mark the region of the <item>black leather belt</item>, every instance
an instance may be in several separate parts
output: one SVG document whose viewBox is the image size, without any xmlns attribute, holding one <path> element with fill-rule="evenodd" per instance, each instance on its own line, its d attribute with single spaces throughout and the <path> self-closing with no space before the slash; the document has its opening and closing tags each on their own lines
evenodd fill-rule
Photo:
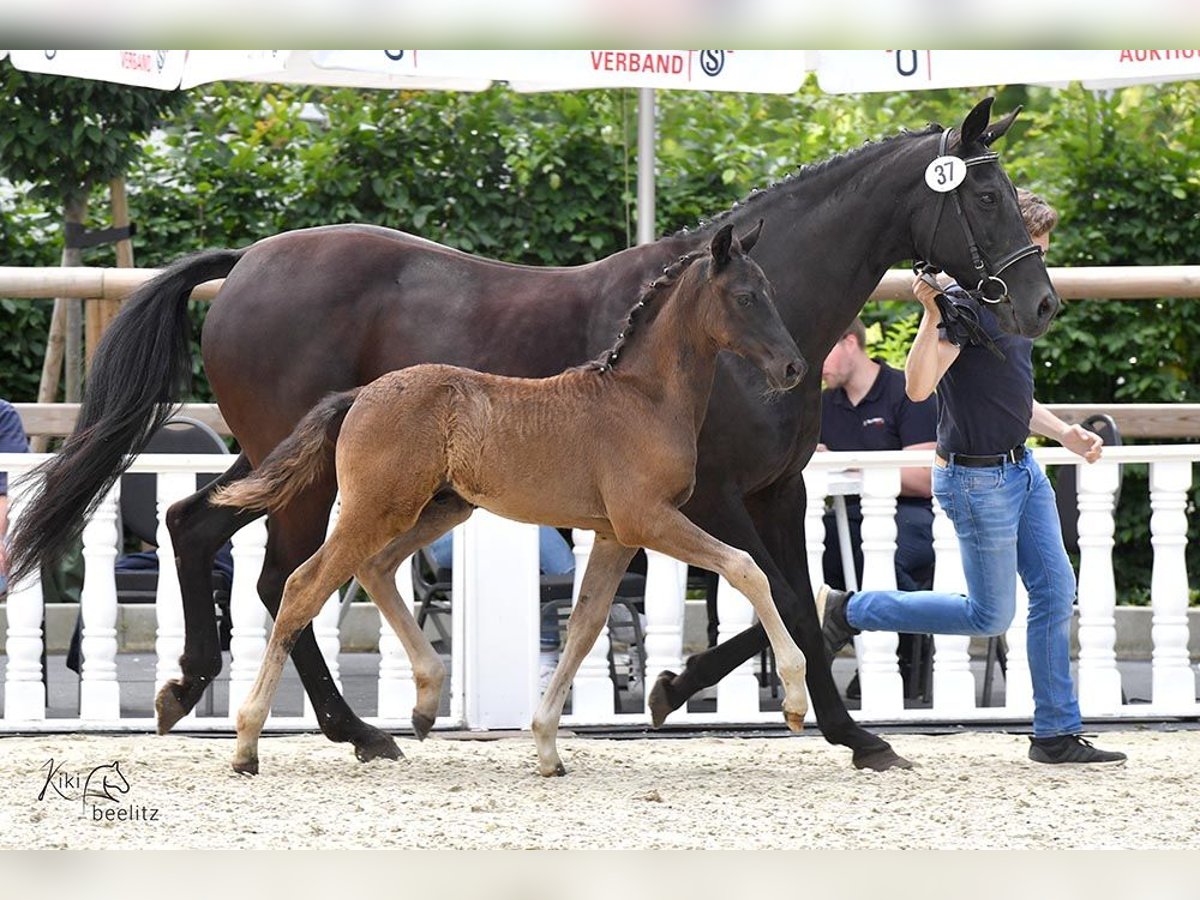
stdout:
<svg viewBox="0 0 1200 900">
<path fill-rule="evenodd" d="M 951 463 L 965 467 L 993 467 L 1002 465 L 1006 462 L 1015 463 L 1023 459 L 1026 454 L 1026 448 L 1023 444 L 1001 454 L 989 455 L 973 455 L 948 452 L 939 447 L 936 451 L 937 456 L 945 463 Z"/>
</svg>

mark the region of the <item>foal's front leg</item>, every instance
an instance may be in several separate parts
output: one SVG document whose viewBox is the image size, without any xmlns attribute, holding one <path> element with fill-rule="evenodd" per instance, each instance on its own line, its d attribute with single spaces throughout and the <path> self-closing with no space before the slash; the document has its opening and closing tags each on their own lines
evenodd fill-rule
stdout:
<svg viewBox="0 0 1200 900">
<path fill-rule="evenodd" d="M 534 717 L 532 728 L 539 758 L 539 774 L 548 777 L 567 773 L 556 748 L 556 735 L 564 704 L 573 679 L 582 661 L 595 642 L 607 620 L 613 596 L 636 550 L 621 544 L 612 538 L 597 534 L 582 581 L 579 595 L 569 619 L 565 647 Z"/>
<path fill-rule="evenodd" d="M 783 708 L 788 727 L 801 732 L 809 701 L 805 687 L 806 659 L 787 630 L 772 597 L 769 580 L 750 554 L 721 542 L 700 528 L 673 506 L 638 511 L 616 531 L 622 541 L 636 542 L 694 566 L 717 572 L 749 599 L 766 633 L 776 657 L 779 675 L 785 689 Z"/>
</svg>

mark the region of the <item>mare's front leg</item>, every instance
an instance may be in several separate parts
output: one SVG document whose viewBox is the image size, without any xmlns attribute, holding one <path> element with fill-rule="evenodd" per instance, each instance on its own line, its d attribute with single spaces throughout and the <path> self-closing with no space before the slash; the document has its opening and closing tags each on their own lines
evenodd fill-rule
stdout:
<svg viewBox="0 0 1200 900">
<path fill-rule="evenodd" d="M 212 569 L 215 555 L 237 530 L 259 517 L 261 513 L 209 505 L 209 498 L 216 489 L 245 477 L 252 469 L 246 457 L 241 454 L 224 474 L 191 496 L 172 505 L 167 511 L 166 522 L 171 535 L 182 596 L 185 635 L 184 650 L 179 661 L 182 675 L 177 679 L 168 680 L 160 689 L 155 700 L 158 734 L 164 734 L 193 709 L 205 691 L 220 672 L 222 661 L 213 600 Z"/>
<path fill-rule="evenodd" d="M 285 583 L 290 574 L 322 545 L 334 494 L 333 476 L 326 474 L 294 499 L 286 509 L 271 515 L 268 521 L 268 537 L 266 557 L 258 586 L 260 597 L 273 617 L 278 613 Z M 322 733 L 334 743 L 350 742 L 353 746 L 356 758 L 364 762 L 378 758 L 399 759 L 402 755 L 394 737 L 363 721 L 350 708 L 334 682 L 311 627 L 306 625 L 291 649 L 292 659 L 307 694 L 311 700 Z"/>
<path fill-rule="evenodd" d="M 808 702 L 804 684 L 807 661 L 787 630 L 774 603 L 768 578 L 749 553 L 723 543 L 700 528 L 674 507 L 666 506 L 642 513 L 634 522 L 614 522 L 619 540 L 632 542 L 636 540 L 648 548 L 659 551 L 689 564 L 717 572 L 750 600 L 775 653 L 779 675 L 785 690 L 783 709 L 788 726 L 795 731 L 802 730 Z"/>
<path fill-rule="evenodd" d="M 539 773 L 544 776 L 562 776 L 566 771 L 556 748 L 556 736 L 564 704 L 576 672 L 607 621 L 611 602 L 636 549 L 625 546 L 608 536 L 597 534 L 580 587 L 580 593 L 569 619 L 565 645 L 550 682 L 535 713 L 532 729 L 537 749 Z"/>
<path fill-rule="evenodd" d="M 775 597 L 785 624 L 809 659 L 818 660 L 808 670 L 807 683 L 819 726 L 828 742 L 851 748 L 855 767 L 882 771 L 893 768 L 908 769 L 913 764 L 895 752 L 887 741 L 863 728 L 851 717 L 834 682 L 811 586 L 804 526 L 807 494 L 802 475 L 750 499 L 746 506 L 768 551 L 783 572 L 787 587 Z"/>
</svg>

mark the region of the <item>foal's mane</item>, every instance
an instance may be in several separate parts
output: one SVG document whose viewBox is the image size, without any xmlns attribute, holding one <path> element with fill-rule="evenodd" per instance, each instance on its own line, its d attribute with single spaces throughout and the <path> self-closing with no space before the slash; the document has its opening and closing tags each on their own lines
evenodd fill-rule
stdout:
<svg viewBox="0 0 1200 900">
<path fill-rule="evenodd" d="M 631 309 L 614 345 L 581 368 L 602 373 L 614 368 L 622 352 L 640 326 L 650 323 L 662 308 L 661 298 L 678 282 L 681 277 L 696 260 L 708 255 L 710 249 L 707 245 L 686 254 L 664 267 L 661 275 L 644 286 L 637 301 Z"/>
<path fill-rule="evenodd" d="M 700 221 L 695 229 L 684 228 L 674 233 L 673 237 L 685 236 L 698 230 L 706 230 L 723 222 L 747 204 L 756 202 L 784 188 L 803 184 L 845 164 L 878 154 L 890 149 L 896 142 L 942 132 L 945 128 L 937 123 L 931 123 L 923 129 L 916 131 L 905 129 L 882 140 L 866 142 L 862 145 L 814 163 L 803 164 L 795 171 L 763 188 L 754 188 L 747 197 L 734 203 L 732 207 L 715 215 L 710 219 Z"/>
</svg>

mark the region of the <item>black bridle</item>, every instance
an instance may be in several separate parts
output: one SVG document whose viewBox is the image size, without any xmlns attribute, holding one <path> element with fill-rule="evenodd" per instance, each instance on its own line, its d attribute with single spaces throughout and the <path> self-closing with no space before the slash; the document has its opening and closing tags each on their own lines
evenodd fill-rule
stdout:
<svg viewBox="0 0 1200 900">
<path fill-rule="evenodd" d="M 952 197 L 958 221 L 962 229 L 979 281 L 974 290 L 966 290 L 970 295 L 983 302 L 993 304 L 1012 301 L 1008 293 L 1008 286 L 1000 276 L 1005 270 L 1017 262 L 1029 256 L 1041 253 L 1041 249 L 1032 242 L 1004 255 L 991 264 L 976 241 L 963 207 L 958 190 L 961 184 L 949 191 L 940 193 L 933 225 L 929 247 L 933 248 L 944 209 L 947 193 Z M 998 153 L 988 152 L 977 156 L 961 159 L 967 169 L 973 166 L 998 162 Z M 941 134 L 938 156 L 945 156 L 950 132 L 949 128 Z M 919 262 L 916 267 L 921 272 L 935 273 L 941 270 L 928 262 Z"/>
</svg>

